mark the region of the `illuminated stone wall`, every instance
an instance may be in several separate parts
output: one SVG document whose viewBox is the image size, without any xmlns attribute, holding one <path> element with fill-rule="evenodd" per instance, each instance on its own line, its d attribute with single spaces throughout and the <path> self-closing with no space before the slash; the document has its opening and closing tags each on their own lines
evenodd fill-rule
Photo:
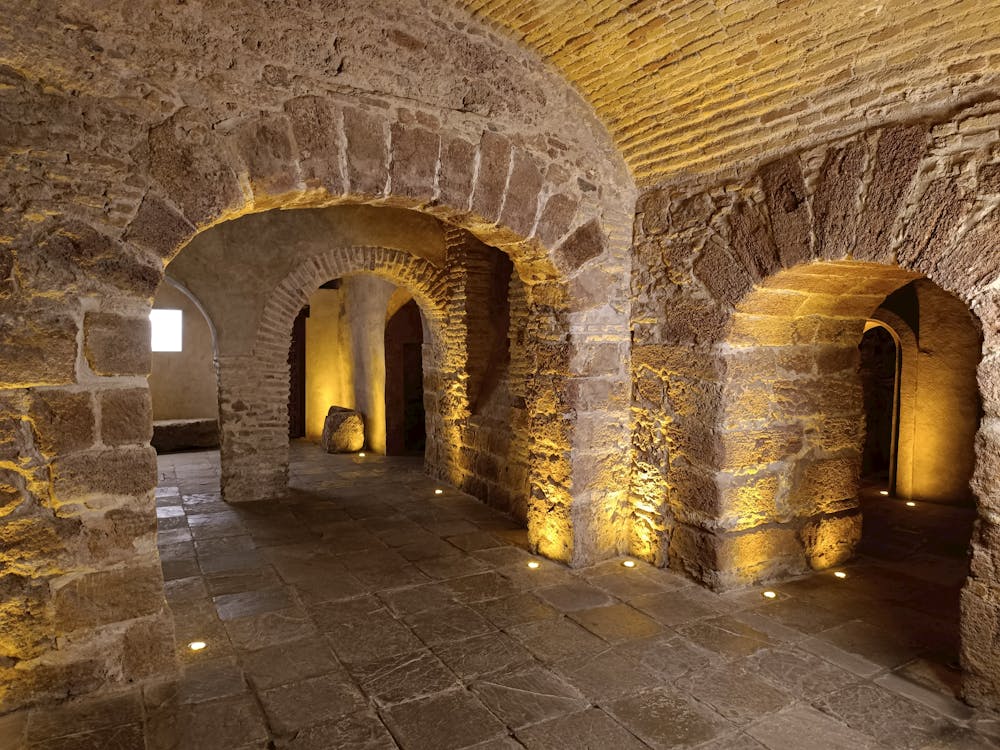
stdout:
<svg viewBox="0 0 1000 750">
<path fill-rule="evenodd" d="M 714 588 L 727 588 L 831 564 L 848 555 L 858 536 L 856 477 L 863 426 L 855 359 L 864 322 L 890 292 L 922 275 L 968 305 L 981 323 L 984 339 L 978 379 L 984 414 L 978 433 L 973 484 L 980 512 L 972 574 L 963 593 L 963 651 L 967 697 L 975 703 L 996 703 L 1000 665 L 991 646 L 1000 600 L 992 517 L 1000 503 L 997 485 L 997 300 L 993 285 L 1000 274 L 1000 257 L 994 249 L 1000 230 L 999 105 L 991 100 L 965 109 L 948 120 L 887 127 L 768 163 L 748 179 L 692 194 L 668 185 L 645 192 L 638 203 L 632 283 L 633 551 L 650 560 L 680 568 Z"/>
</svg>

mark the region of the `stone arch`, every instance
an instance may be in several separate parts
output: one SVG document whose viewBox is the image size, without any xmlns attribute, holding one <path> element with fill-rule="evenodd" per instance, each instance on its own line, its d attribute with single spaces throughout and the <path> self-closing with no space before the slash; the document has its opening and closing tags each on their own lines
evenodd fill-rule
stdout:
<svg viewBox="0 0 1000 750">
<path fill-rule="evenodd" d="M 224 496 L 228 502 L 265 499 L 284 493 L 288 477 L 287 403 L 288 373 L 287 355 L 293 320 L 314 291 L 331 279 L 358 273 L 372 273 L 407 288 L 420 306 L 431 336 L 432 366 L 438 370 L 454 364 L 455 356 L 444 333 L 447 320 L 447 280 L 442 271 L 425 260 L 401 251 L 370 247 L 353 247 L 333 250 L 309 258 L 280 281 L 268 297 L 257 326 L 255 342 L 250 354 L 219 354 L 219 370 L 222 484 Z M 441 430 L 450 419 L 461 418 L 450 414 L 445 405 Z"/>
<path fill-rule="evenodd" d="M 887 291 L 922 276 L 960 300 L 983 325 L 982 357 L 978 370 L 984 416 L 979 427 L 973 481 L 979 512 L 972 571 L 963 592 L 962 633 L 966 698 L 974 703 L 996 703 L 996 667 L 983 623 L 996 628 L 1000 580 L 985 562 L 998 555 L 994 534 L 983 534 L 1000 503 L 996 474 L 998 442 L 997 295 L 993 287 L 1000 274 L 997 163 L 984 144 L 999 121 L 995 106 L 987 104 L 964 111 L 942 124 L 921 122 L 884 128 L 767 164 L 744 182 L 677 197 L 651 192 L 639 204 L 636 258 L 655 251 L 671 260 L 663 271 L 647 263 L 633 271 L 633 290 L 655 289 L 651 299 L 668 307 L 663 325 L 646 325 L 640 316 L 649 308 L 644 299 L 633 314 L 636 428 L 633 435 L 634 550 L 650 559 L 681 568 L 713 587 L 725 588 L 803 568 L 784 564 L 798 553 L 799 540 L 778 524 L 755 526 L 759 498 L 771 491 L 765 487 L 739 488 L 726 483 L 726 475 L 758 465 L 753 457 L 771 450 L 777 462 L 802 450 L 802 438 L 774 427 L 770 415 L 761 416 L 759 435 L 731 435 L 725 418 L 739 399 L 753 396 L 752 389 L 740 388 L 740 378 L 752 378 L 738 363 L 739 344 L 820 343 L 842 351 L 829 360 L 844 365 L 850 339 Z M 793 297 L 808 291 L 815 296 L 794 309 L 816 319 L 795 324 L 782 317 Z M 762 389 L 756 406 L 766 411 L 773 397 L 794 405 L 802 393 Z M 829 314 L 850 294 L 860 306 L 839 316 Z M 831 508 L 831 520 L 849 526 L 849 511 Z M 974 146 L 966 146 L 958 131 L 983 134 Z M 812 357 L 804 365 L 812 369 L 822 360 Z"/>
<path fill-rule="evenodd" d="M 547 446 L 547 467 L 538 471 L 532 505 L 539 516 L 532 544 L 548 557 L 580 564 L 625 551 L 628 544 L 627 458 L 614 445 L 627 443 L 626 399 L 629 341 L 622 259 L 629 244 L 628 197 L 618 194 L 600 198 L 577 181 L 553 182 L 549 175 L 566 177 L 534 152 L 491 130 L 435 132 L 413 121 L 392 120 L 381 110 L 311 96 L 287 102 L 284 111 L 241 122 L 221 137 L 195 112 L 182 110 L 150 132 L 147 167 L 152 183 L 125 234 L 126 242 L 168 260 L 197 232 L 248 213 L 270 210 L 364 204 L 404 207 L 431 214 L 509 255 L 527 288 L 528 303 L 535 318 L 537 361 L 545 363 L 533 384 L 534 436 Z M 587 430 L 577 435 L 575 423 L 562 415 L 584 414 Z"/>
</svg>

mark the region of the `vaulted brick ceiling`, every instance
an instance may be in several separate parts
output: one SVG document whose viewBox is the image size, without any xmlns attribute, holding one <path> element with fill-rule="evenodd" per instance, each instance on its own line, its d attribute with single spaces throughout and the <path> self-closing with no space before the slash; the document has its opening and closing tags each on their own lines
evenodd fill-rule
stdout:
<svg viewBox="0 0 1000 750">
<path fill-rule="evenodd" d="M 895 0 L 460 0 L 467 8 L 539 52 L 582 92 L 612 133 L 638 181 L 650 183 L 668 177 L 716 170 L 759 155 L 850 132 L 876 121 L 907 118 L 916 107 L 951 106 L 1000 78 L 1000 2 L 994 0 L 927 2 Z"/>
</svg>

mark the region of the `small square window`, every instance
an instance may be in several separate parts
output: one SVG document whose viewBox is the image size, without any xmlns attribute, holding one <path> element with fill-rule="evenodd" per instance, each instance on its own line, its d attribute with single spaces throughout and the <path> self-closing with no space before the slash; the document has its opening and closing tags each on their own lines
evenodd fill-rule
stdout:
<svg viewBox="0 0 1000 750">
<path fill-rule="evenodd" d="M 156 352 L 182 352 L 182 310 L 176 309 L 154 309 L 150 311 L 151 333 L 151 351 Z"/>
</svg>

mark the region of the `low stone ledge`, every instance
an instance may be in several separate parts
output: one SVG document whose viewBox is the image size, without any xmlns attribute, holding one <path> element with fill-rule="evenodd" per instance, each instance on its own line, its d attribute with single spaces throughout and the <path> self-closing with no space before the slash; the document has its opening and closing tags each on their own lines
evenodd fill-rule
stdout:
<svg viewBox="0 0 1000 750">
<path fill-rule="evenodd" d="M 153 422 L 153 435 L 151 443 L 159 454 L 188 450 L 196 450 L 215 449 L 219 447 L 219 429 L 217 419 L 184 419 L 182 420 L 159 420 Z"/>
</svg>

